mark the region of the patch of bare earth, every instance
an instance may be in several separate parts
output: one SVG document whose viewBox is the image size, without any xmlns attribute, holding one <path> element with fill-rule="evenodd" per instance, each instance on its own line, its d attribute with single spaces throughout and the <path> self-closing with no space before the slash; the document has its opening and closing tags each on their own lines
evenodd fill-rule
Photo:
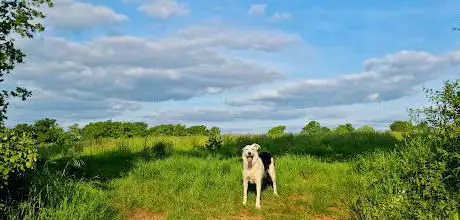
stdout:
<svg viewBox="0 0 460 220">
<path fill-rule="evenodd" d="M 291 194 L 293 195 L 289 195 L 288 198 L 289 200 L 300 201 L 307 201 L 311 199 L 311 195 L 305 195 L 295 194 Z"/>
<path fill-rule="evenodd" d="M 235 219 L 250 220 L 248 219 L 255 220 L 260 220 L 264 219 L 260 216 L 257 216 L 253 215 L 248 211 L 246 210 L 244 210 L 233 216 L 230 216 L 223 219 Z"/>
<path fill-rule="evenodd" d="M 319 216 L 315 216 L 310 219 L 314 220 L 336 220 L 337 218 L 331 216 L 325 215 L 317 215 Z"/>
<path fill-rule="evenodd" d="M 157 213 L 152 211 L 148 209 L 142 208 L 136 208 L 131 211 L 129 215 L 128 220 L 162 220 L 166 219 L 167 215 L 163 213 Z"/>
</svg>

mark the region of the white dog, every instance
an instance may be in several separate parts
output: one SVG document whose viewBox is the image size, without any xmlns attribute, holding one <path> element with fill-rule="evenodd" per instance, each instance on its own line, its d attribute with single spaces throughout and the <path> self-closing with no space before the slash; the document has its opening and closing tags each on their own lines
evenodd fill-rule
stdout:
<svg viewBox="0 0 460 220">
<path fill-rule="evenodd" d="M 275 166 L 273 158 L 269 153 L 265 152 L 259 153 L 261 148 L 260 145 L 254 143 L 251 145 L 247 145 L 242 148 L 243 170 L 243 205 L 246 205 L 247 201 L 247 197 L 248 183 L 256 184 L 256 208 L 260 209 L 260 197 L 263 178 L 267 177 L 267 173 L 271 180 L 274 194 L 278 196 L 277 192 L 276 183 Z"/>
</svg>

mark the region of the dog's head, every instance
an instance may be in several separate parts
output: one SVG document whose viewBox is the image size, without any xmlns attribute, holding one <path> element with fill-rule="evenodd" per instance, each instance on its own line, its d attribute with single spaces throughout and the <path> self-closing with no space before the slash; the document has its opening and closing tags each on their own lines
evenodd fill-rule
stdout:
<svg viewBox="0 0 460 220">
<path fill-rule="evenodd" d="M 258 158 L 259 152 L 261 148 L 259 144 L 254 143 L 250 145 L 245 145 L 242 149 L 242 154 L 243 160 L 247 160 L 247 162 L 251 165 L 253 160 Z"/>
</svg>

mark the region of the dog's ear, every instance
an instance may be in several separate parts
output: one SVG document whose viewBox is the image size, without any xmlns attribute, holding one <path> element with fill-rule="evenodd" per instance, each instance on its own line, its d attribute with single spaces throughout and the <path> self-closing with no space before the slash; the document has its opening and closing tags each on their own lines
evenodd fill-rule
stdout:
<svg viewBox="0 0 460 220">
<path fill-rule="evenodd" d="M 239 148 L 240 151 L 242 151 L 246 145 L 241 145 Z"/>
<path fill-rule="evenodd" d="M 255 146 L 258 152 L 259 151 L 261 150 L 261 146 L 255 143 L 253 143 L 252 146 Z"/>
</svg>

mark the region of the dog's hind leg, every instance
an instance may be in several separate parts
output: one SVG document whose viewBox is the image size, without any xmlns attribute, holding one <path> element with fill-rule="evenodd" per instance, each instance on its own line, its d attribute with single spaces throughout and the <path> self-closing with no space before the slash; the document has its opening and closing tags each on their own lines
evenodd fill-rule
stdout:
<svg viewBox="0 0 460 220">
<path fill-rule="evenodd" d="M 277 196 L 278 196 L 277 192 L 276 177 L 275 166 L 273 162 L 273 158 L 270 160 L 272 160 L 270 165 L 269 166 L 268 173 L 271 179 L 273 190 L 274 194 Z"/>
</svg>

